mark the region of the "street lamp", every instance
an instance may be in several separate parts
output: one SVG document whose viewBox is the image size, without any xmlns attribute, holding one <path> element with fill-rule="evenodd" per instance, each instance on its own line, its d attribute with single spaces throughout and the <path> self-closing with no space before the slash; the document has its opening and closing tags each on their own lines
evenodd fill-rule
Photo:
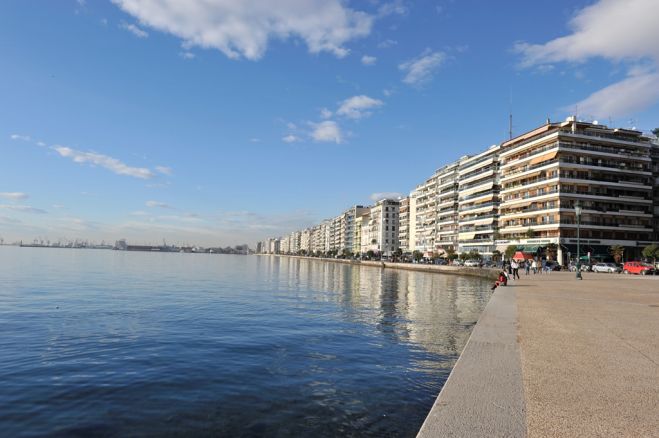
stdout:
<svg viewBox="0 0 659 438">
<path fill-rule="evenodd" d="M 580 218 L 582 210 L 579 199 L 577 200 L 574 206 L 577 223 L 577 250 L 576 277 L 578 280 L 582 280 L 581 268 L 580 257 Z"/>
</svg>

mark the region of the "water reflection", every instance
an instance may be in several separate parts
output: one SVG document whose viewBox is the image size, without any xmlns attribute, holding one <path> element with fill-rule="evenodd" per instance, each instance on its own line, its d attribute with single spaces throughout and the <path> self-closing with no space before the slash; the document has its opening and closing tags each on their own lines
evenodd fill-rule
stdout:
<svg viewBox="0 0 659 438">
<path fill-rule="evenodd" d="M 415 436 L 489 296 L 488 284 L 479 279 L 359 266 L 304 259 L 167 253 L 159 254 L 87 250 L 11 248 L 1 247 L 0 252 L 0 378 L 0 425 L 3 435 L 56 436 L 340 436 Z"/>
<path fill-rule="evenodd" d="M 277 289 L 295 291 L 306 298 L 336 303 L 342 311 L 342 315 L 346 320 L 374 326 L 383 334 L 394 338 L 399 342 L 413 343 L 432 353 L 451 361 L 460 353 L 470 335 L 470 329 L 476 322 L 489 297 L 488 281 L 479 279 L 454 275 L 443 275 L 330 262 L 319 260 L 283 257 L 259 257 L 259 268 L 265 271 Z M 447 363 L 438 363 L 437 368 L 444 368 Z M 319 295 L 312 291 L 323 291 Z"/>
</svg>

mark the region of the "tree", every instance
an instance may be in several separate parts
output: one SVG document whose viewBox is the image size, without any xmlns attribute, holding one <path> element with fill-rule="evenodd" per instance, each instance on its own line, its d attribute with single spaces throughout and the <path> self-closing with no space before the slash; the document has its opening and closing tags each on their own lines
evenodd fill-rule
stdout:
<svg viewBox="0 0 659 438">
<path fill-rule="evenodd" d="M 446 252 L 446 258 L 452 261 L 458 258 L 458 256 L 456 252 L 453 248 L 449 248 L 445 250 Z"/>
<path fill-rule="evenodd" d="M 526 238 L 530 239 L 535 237 L 535 233 L 531 227 L 529 227 L 526 232 L 525 235 Z"/>
<path fill-rule="evenodd" d="M 625 251 L 624 247 L 620 245 L 614 245 L 610 247 L 609 248 L 609 252 L 614 259 L 615 263 L 620 263 L 624 255 L 624 251 Z"/>
<path fill-rule="evenodd" d="M 548 260 L 556 261 L 557 254 L 558 250 L 558 245 L 554 243 L 550 243 L 546 246 L 545 251 Z"/>
<path fill-rule="evenodd" d="M 472 250 L 467 254 L 467 258 L 473 260 L 479 260 L 481 257 L 480 253 L 476 250 Z"/>
<path fill-rule="evenodd" d="M 342 254 L 344 258 L 351 258 L 353 257 L 353 253 L 349 249 L 345 248 L 342 250 Z"/>
<path fill-rule="evenodd" d="M 644 257 L 653 259 L 653 265 L 656 265 L 656 260 L 659 256 L 659 245 L 655 244 L 651 244 L 647 246 L 642 250 L 642 254 Z"/>
<path fill-rule="evenodd" d="M 420 260 L 423 258 L 423 253 L 417 250 L 416 249 L 413 253 L 413 259 L 418 262 Z"/>
<path fill-rule="evenodd" d="M 508 259 L 508 260 L 512 259 L 517 251 L 517 246 L 515 245 L 510 245 L 506 248 L 505 253 L 506 259 Z"/>
<path fill-rule="evenodd" d="M 659 137 L 659 127 L 654 129 L 653 128 L 652 132 L 655 136 Z"/>
<path fill-rule="evenodd" d="M 368 250 L 366 254 L 369 259 L 373 259 L 375 256 L 375 252 L 372 250 Z"/>
<path fill-rule="evenodd" d="M 496 262 L 500 261 L 502 254 L 499 250 L 494 250 L 492 253 L 492 260 Z"/>
</svg>

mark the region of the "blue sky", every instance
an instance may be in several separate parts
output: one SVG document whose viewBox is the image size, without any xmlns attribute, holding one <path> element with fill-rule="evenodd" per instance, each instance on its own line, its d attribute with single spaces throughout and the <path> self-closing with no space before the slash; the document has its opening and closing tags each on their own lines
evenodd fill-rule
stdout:
<svg viewBox="0 0 659 438">
<path fill-rule="evenodd" d="M 580 118 L 647 130 L 659 126 L 659 25 L 659 3 L 654 0 L 544 1 L 400 1 L 278 0 L 276 9 L 266 0 L 146 0 L 29 2 L 12 0 L 0 2 L 0 48 L 4 56 L 0 73 L 0 236 L 6 240 L 45 238 L 52 240 L 82 238 L 113 241 L 124 237 L 133 242 L 168 242 L 214 245 L 234 245 L 284 233 L 319 222 L 355 204 L 368 204 L 376 193 L 407 193 L 443 164 L 506 139 L 511 95 L 515 133 L 525 132 L 551 119 L 562 119 L 577 109 Z"/>
</svg>

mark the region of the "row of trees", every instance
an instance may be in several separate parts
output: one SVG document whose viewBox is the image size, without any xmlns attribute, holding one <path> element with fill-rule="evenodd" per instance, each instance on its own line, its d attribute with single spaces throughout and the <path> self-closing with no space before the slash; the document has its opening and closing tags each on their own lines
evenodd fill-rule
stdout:
<svg viewBox="0 0 659 438">
<path fill-rule="evenodd" d="M 477 251 L 464 252 L 458 255 L 454 249 L 446 249 L 444 256 L 436 255 L 431 258 L 434 260 L 442 258 L 452 261 L 458 259 L 465 260 L 481 258 L 481 254 Z M 507 261 L 513 258 L 518 249 L 518 245 L 509 245 L 503 254 L 497 250 L 493 251 L 492 258 L 495 262 L 501 261 L 503 256 Z M 651 244 L 642 249 L 642 256 L 647 259 L 652 259 L 654 264 L 659 257 L 659 245 L 655 244 Z M 299 250 L 298 255 L 304 256 L 327 257 L 333 258 L 339 255 L 338 250 L 308 252 L 305 250 Z M 621 263 L 624 257 L 625 249 L 622 245 L 614 245 L 609 248 L 609 253 L 613 258 L 616 263 Z M 557 261 L 558 245 L 554 243 L 550 243 L 545 248 L 544 254 L 548 260 Z M 352 258 L 358 255 L 347 249 L 343 249 L 339 254 L 344 258 Z M 412 258 L 417 261 L 423 260 L 424 256 L 421 251 L 413 251 Z M 374 251 L 370 249 L 366 254 L 366 258 L 373 259 L 380 255 Z M 402 250 L 398 249 L 392 254 L 396 258 L 400 258 L 403 254 Z"/>
</svg>

